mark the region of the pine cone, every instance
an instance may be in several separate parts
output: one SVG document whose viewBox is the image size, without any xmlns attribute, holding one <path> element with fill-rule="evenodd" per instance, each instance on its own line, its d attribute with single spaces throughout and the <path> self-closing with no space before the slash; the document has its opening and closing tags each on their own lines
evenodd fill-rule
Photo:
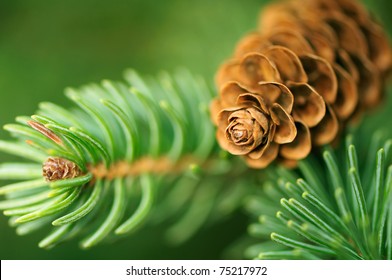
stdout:
<svg viewBox="0 0 392 280">
<path fill-rule="evenodd" d="M 221 66 L 215 78 L 220 94 L 211 104 L 212 119 L 218 127 L 217 138 L 221 147 L 233 154 L 243 156 L 250 167 L 263 168 L 277 158 L 290 166 L 308 155 L 312 147 L 331 143 L 350 121 L 357 118 L 364 111 L 375 107 L 382 99 L 384 80 L 391 68 L 392 58 L 387 39 L 381 28 L 372 20 L 366 10 L 354 0 L 296 0 L 288 2 L 270 5 L 261 14 L 261 31 L 247 35 L 237 46 L 233 58 Z"/>
</svg>

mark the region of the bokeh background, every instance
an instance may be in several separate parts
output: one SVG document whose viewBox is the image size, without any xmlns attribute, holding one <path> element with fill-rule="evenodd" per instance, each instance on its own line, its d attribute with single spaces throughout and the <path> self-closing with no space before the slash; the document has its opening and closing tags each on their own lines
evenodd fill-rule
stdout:
<svg viewBox="0 0 392 280">
<path fill-rule="evenodd" d="M 258 13 L 267 0 L 200 0 L 196 1 L 182 0 L 131 0 L 127 1 L 115 0 L 70 0 L 64 1 L 42 0 L 0 0 L 0 126 L 13 121 L 16 115 L 32 115 L 40 101 L 52 101 L 66 106 L 72 104 L 63 96 L 63 89 L 68 86 L 76 87 L 91 82 L 99 82 L 103 79 L 121 80 L 123 69 L 131 67 L 144 74 L 155 74 L 162 70 L 173 70 L 180 66 L 188 68 L 194 73 L 201 74 L 212 84 L 214 73 L 220 63 L 229 56 L 239 38 L 256 27 Z M 86 251 L 79 249 L 75 241 L 49 251 L 37 248 L 37 242 L 45 235 L 41 232 L 20 238 L 7 224 L 7 220 L 0 214 L 0 259 L 215 259 L 220 258 L 227 247 L 246 230 L 247 218 L 239 213 L 233 217 L 215 226 L 203 230 L 191 240 L 179 247 L 170 247 L 164 241 L 163 235 L 164 227 L 145 228 L 127 239 Z M 384 24 L 391 35 L 392 27 L 392 0 L 369 0 L 364 2 Z M 388 104 L 375 120 L 382 120 L 392 106 Z M 6 132 L 0 130 L 0 138 L 10 138 Z M 6 155 L 0 154 L 0 162 L 9 159 Z"/>
</svg>

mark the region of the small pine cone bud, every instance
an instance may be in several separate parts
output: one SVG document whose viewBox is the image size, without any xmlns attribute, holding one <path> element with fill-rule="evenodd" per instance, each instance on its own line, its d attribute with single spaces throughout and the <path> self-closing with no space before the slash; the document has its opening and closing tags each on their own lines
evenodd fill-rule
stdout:
<svg viewBox="0 0 392 280">
<path fill-rule="evenodd" d="M 362 111 L 375 107 L 382 99 L 383 86 L 385 78 L 392 67 L 392 54 L 386 36 L 362 6 L 354 0 L 295 0 L 268 6 L 261 15 L 261 31 L 248 35 L 240 41 L 232 58 L 221 66 L 216 76 L 216 82 L 219 89 L 219 95 L 211 104 L 211 117 L 217 128 L 217 139 L 221 147 L 233 154 L 243 156 L 250 167 L 263 168 L 276 159 L 289 166 L 295 166 L 297 160 L 304 159 L 310 152 L 312 147 L 332 143 L 343 130 L 348 122 L 355 119 Z"/>
<path fill-rule="evenodd" d="M 77 177 L 81 174 L 81 172 L 78 166 L 74 163 L 73 162 L 66 159 L 55 157 L 50 157 L 44 162 L 43 167 L 43 176 L 48 182 L 64 179 L 69 179 Z"/>
</svg>

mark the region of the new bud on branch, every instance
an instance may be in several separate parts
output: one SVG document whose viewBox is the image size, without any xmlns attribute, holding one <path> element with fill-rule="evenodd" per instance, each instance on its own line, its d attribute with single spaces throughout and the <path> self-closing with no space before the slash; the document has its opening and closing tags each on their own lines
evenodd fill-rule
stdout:
<svg viewBox="0 0 392 280">
<path fill-rule="evenodd" d="M 235 155 L 242 155 L 249 166 L 256 168 L 264 168 L 276 159 L 290 166 L 294 166 L 297 160 L 305 158 L 310 152 L 312 147 L 328 144 L 335 140 L 349 122 L 358 118 L 362 112 L 378 105 L 382 99 L 384 83 L 392 63 L 391 51 L 386 36 L 380 27 L 356 0 L 295 0 L 271 5 L 262 11 L 260 31 L 247 35 L 238 45 L 232 58 L 221 66 L 216 77 L 219 95 L 211 104 L 211 117 L 217 127 L 217 140 L 222 148 Z"/>
<path fill-rule="evenodd" d="M 81 171 L 77 165 L 71 161 L 70 161 L 66 159 L 55 157 L 49 157 L 43 164 L 43 176 L 48 182 L 64 179 L 70 179 L 75 178 L 81 175 Z"/>
</svg>

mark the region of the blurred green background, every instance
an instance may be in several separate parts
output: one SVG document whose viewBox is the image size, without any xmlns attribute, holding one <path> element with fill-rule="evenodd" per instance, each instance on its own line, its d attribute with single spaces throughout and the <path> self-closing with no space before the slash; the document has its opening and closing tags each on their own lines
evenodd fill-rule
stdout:
<svg viewBox="0 0 392 280">
<path fill-rule="evenodd" d="M 174 0 L 158 1 L 148 0 L 112 1 L 84 0 L 53 1 L 47 0 L 0 0 L 0 125 L 13 122 L 15 115 L 32 115 L 40 101 L 50 101 L 65 105 L 72 105 L 63 95 L 63 89 L 68 86 L 76 87 L 91 82 L 98 82 L 105 78 L 119 80 L 125 68 L 132 67 L 144 74 L 154 74 L 162 70 L 173 70 L 179 66 L 187 67 L 194 73 L 202 74 L 211 84 L 215 71 L 220 63 L 230 55 L 236 42 L 242 35 L 256 27 L 257 16 L 265 0 L 204 0 L 194 1 Z M 43 236 L 41 232 L 25 237 L 18 237 L 1 214 L 0 219 L 0 259 L 214 259 L 221 258 L 223 249 L 246 230 L 247 218 L 240 214 L 220 224 L 202 231 L 187 243 L 179 247 L 169 247 L 163 241 L 163 228 L 146 228 L 133 236 L 113 244 L 107 244 L 88 251 L 80 250 L 75 241 L 46 252 L 38 248 L 37 243 Z M 367 0 L 367 4 L 387 27 L 392 31 L 392 0 Z M 0 131 L 0 138 L 10 138 L 4 131 Z M 0 154 L 0 161 L 7 160 L 7 156 Z"/>
</svg>

